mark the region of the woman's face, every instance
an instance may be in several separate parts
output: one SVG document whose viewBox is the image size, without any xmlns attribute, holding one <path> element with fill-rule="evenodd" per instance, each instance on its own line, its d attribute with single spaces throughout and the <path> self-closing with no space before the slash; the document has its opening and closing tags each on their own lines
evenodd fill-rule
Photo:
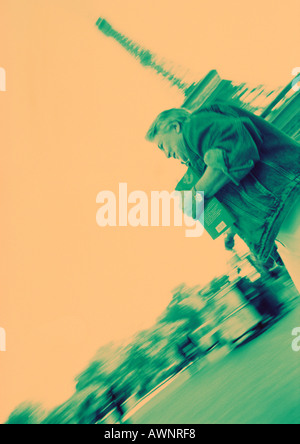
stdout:
<svg viewBox="0 0 300 444">
<path fill-rule="evenodd" d="M 186 149 L 183 137 L 180 128 L 173 128 L 166 132 L 162 132 L 157 134 L 154 141 L 157 145 L 165 154 L 167 158 L 173 157 L 173 158 L 181 160 L 185 163 L 189 161 L 188 155 Z"/>
</svg>

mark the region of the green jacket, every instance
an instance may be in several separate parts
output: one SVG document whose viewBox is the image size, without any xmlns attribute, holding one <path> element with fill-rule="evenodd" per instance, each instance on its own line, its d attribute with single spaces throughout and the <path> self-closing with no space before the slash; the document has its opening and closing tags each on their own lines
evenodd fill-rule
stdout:
<svg viewBox="0 0 300 444">
<path fill-rule="evenodd" d="M 223 103 L 216 103 L 194 112 L 183 125 L 183 135 L 188 152 L 191 169 L 201 178 L 207 166 L 221 170 L 231 179 L 230 183 L 220 190 L 216 196 L 227 208 L 236 219 L 235 228 L 240 237 L 245 241 L 258 258 L 266 262 L 274 250 L 276 237 L 289 210 L 300 190 L 300 145 L 295 141 L 263 119 L 242 109 Z"/>
</svg>

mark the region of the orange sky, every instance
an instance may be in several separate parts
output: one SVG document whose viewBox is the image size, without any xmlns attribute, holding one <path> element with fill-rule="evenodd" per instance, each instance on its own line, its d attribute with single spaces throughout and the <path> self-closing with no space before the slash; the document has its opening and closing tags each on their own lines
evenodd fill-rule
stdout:
<svg viewBox="0 0 300 444">
<path fill-rule="evenodd" d="M 226 259 L 221 241 L 213 242 L 206 236 L 200 239 L 186 239 L 183 228 L 99 228 L 96 224 L 96 195 L 102 190 L 118 191 L 118 182 L 127 182 L 129 190 L 172 190 L 185 170 L 174 161 L 165 159 L 163 154 L 144 141 L 144 135 L 154 116 L 163 109 L 182 105 L 182 96 L 137 63 L 122 48 L 102 35 L 94 25 L 99 15 L 105 16 L 119 29 L 156 52 L 203 75 L 211 68 L 218 68 L 225 77 L 275 85 L 288 83 L 293 66 L 299 66 L 298 1 L 255 1 L 251 3 L 253 11 L 243 9 L 239 1 L 215 2 L 188 1 L 184 4 L 173 0 L 144 2 L 137 1 L 65 0 L 1 0 L 0 35 L 0 65 L 7 71 L 7 93 L 0 92 L 1 181 L 0 282 L 0 324 L 7 332 L 7 353 L 0 353 L 0 422 L 20 402 L 27 399 L 39 400 L 49 407 L 65 400 L 73 390 L 73 378 L 87 363 L 99 346 L 110 340 L 125 337 L 150 324 L 169 302 L 171 289 L 184 280 L 190 285 L 204 283 L 225 269 Z"/>
</svg>

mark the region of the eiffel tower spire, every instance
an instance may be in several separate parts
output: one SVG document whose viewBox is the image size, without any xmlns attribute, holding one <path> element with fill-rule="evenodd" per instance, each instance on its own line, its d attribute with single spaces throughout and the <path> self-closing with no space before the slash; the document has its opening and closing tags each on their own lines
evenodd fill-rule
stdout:
<svg viewBox="0 0 300 444">
<path fill-rule="evenodd" d="M 238 83 L 228 80 L 222 79 L 215 69 L 211 70 L 201 79 L 186 80 L 189 76 L 187 72 L 182 74 L 178 66 L 176 69 L 170 62 L 163 58 L 159 59 L 157 55 L 144 48 L 116 30 L 112 26 L 108 21 L 101 17 L 97 21 L 96 25 L 101 32 L 106 36 L 114 39 L 128 52 L 145 67 L 152 69 L 159 75 L 169 82 L 172 86 L 176 86 L 180 92 L 184 94 L 184 101 L 182 106 L 192 111 L 208 105 L 216 100 L 223 101 L 227 101 L 264 117 L 270 114 L 276 104 L 280 101 L 286 101 L 287 93 L 291 88 L 291 83 L 285 88 L 280 87 L 271 91 L 262 85 L 251 85 L 247 83 Z"/>
<path fill-rule="evenodd" d="M 165 60 L 158 60 L 158 57 L 150 51 L 141 47 L 140 45 L 134 42 L 113 28 L 109 22 L 100 17 L 97 22 L 96 25 L 103 34 L 116 40 L 120 45 L 140 62 L 144 67 L 148 67 L 154 70 L 157 74 L 161 76 L 171 83 L 172 86 L 176 86 L 187 97 L 196 84 L 193 82 L 191 83 L 186 81 L 175 73 L 172 68 Z"/>
</svg>

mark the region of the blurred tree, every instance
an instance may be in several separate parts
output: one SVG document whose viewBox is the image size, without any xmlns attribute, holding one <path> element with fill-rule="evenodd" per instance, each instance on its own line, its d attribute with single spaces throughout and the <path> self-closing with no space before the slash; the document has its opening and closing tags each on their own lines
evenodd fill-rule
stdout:
<svg viewBox="0 0 300 444">
<path fill-rule="evenodd" d="M 100 348 L 91 362 L 76 378 L 76 391 L 66 402 L 54 409 L 46 416 L 40 406 L 27 403 L 19 406 L 10 416 L 7 422 L 9 424 L 33 424 L 37 423 L 50 424 L 94 424 L 106 416 L 114 407 L 106 395 L 113 386 L 124 403 L 133 395 L 144 396 L 166 378 L 174 374 L 178 369 L 179 359 L 177 349 L 180 342 L 200 326 L 209 311 L 209 302 L 212 295 L 228 282 L 228 275 L 215 279 L 203 289 L 198 286 L 189 288 L 183 283 L 173 291 L 173 297 L 169 305 L 153 327 L 137 333 L 128 345 L 110 343 Z"/>
<path fill-rule="evenodd" d="M 172 304 L 168 306 L 168 307 L 161 317 L 160 316 L 159 322 L 166 323 L 172 323 L 178 321 L 184 321 L 185 325 L 187 331 L 192 331 L 196 329 L 201 325 L 202 321 L 201 317 L 198 311 L 190 306 L 180 304 Z"/>
<path fill-rule="evenodd" d="M 43 421 L 43 424 L 95 424 L 100 419 L 108 413 L 105 396 L 105 388 L 101 388 L 98 386 L 92 386 L 91 386 L 79 392 L 75 392 L 66 402 L 54 409 L 47 415 Z"/>
<path fill-rule="evenodd" d="M 61 425 L 62 424 L 77 424 L 76 417 L 77 406 L 71 403 L 71 399 L 65 403 L 54 409 L 46 416 L 42 422 L 42 424 L 49 424 L 53 425 L 57 424 Z"/>
<path fill-rule="evenodd" d="M 78 376 L 74 379 L 77 381 L 76 388 L 77 391 L 81 391 L 91 386 L 98 386 L 105 383 L 107 376 L 104 371 L 104 364 L 100 361 L 94 361 Z"/>
<path fill-rule="evenodd" d="M 34 404 L 27 402 L 21 404 L 12 412 L 7 421 L 6 424 L 13 425 L 25 425 L 40 424 L 45 416 L 45 413 L 40 404 Z"/>
</svg>

